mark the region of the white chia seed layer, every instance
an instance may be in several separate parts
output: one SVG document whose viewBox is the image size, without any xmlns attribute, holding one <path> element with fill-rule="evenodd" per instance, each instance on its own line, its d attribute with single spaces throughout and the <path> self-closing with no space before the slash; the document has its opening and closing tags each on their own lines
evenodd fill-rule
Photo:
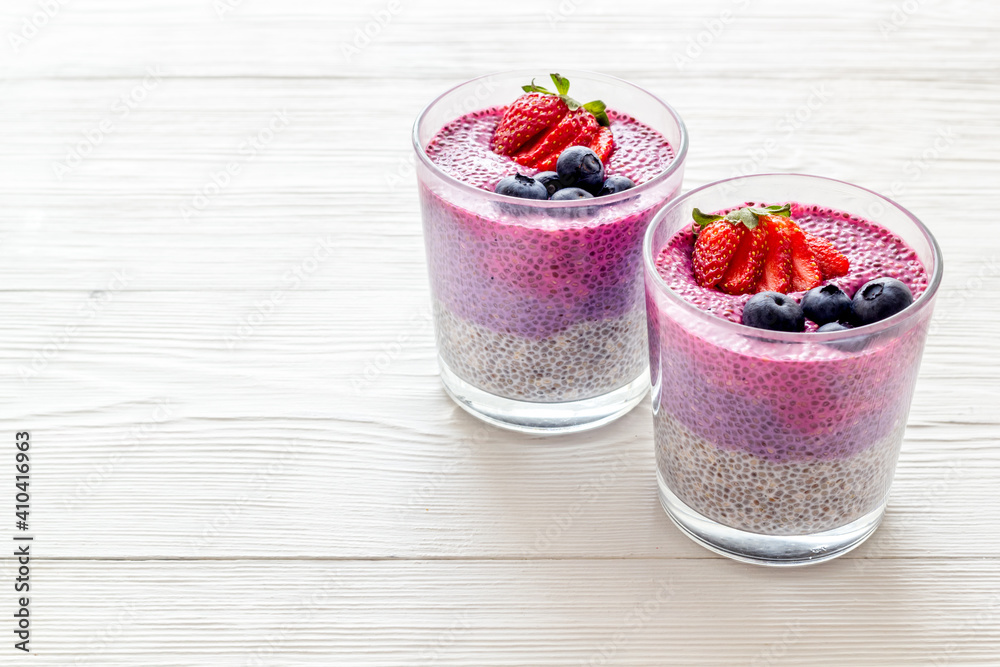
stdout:
<svg viewBox="0 0 1000 667">
<path fill-rule="evenodd" d="M 536 402 L 565 402 L 597 397 L 626 385 L 643 373 L 648 363 L 645 311 L 641 308 L 630 310 L 622 317 L 593 321 L 584 320 L 548 337 L 535 339 L 495 331 L 456 316 L 440 303 L 435 303 L 435 317 L 438 349 L 443 360 L 459 377 L 482 390 L 505 398 Z"/>
<path fill-rule="evenodd" d="M 849 523 L 876 509 L 885 500 L 892 480 L 905 425 L 901 425 L 880 442 L 848 458 L 774 461 L 740 450 L 722 449 L 695 435 L 661 409 L 654 419 L 657 464 L 662 477 L 673 493 L 692 509 L 706 517 L 724 525 L 741 530 L 768 535 L 802 535 L 830 530 Z"/>
</svg>

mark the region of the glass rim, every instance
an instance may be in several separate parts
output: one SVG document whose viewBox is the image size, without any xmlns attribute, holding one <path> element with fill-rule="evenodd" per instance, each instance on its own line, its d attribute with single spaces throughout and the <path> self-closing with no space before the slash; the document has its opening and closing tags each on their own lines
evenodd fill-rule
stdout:
<svg viewBox="0 0 1000 667">
<path fill-rule="evenodd" d="M 867 188 L 840 180 L 811 174 L 777 172 L 738 176 L 715 181 L 691 190 L 670 201 L 654 216 L 647 229 L 643 243 L 643 265 L 645 274 L 652 277 L 655 288 L 689 313 L 712 326 L 740 335 L 747 335 L 751 331 L 755 337 L 768 339 L 773 342 L 792 343 L 824 343 L 844 340 L 864 335 L 876 334 L 912 319 L 927 308 L 939 288 L 943 274 L 942 253 L 936 238 L 922 222 L 909 210 L 887 197 Z M 683 206 L 699 193 L 709 188 L 736 181 L 752 180 L 761 177 L 786 177 L 824 181 L 848 187 L 872 195 L 904 214 L 924 237 L 930 247 L 933 266 L 927 288 L 910 306 L 887 318 L 874 323 L 842 331 L 828 332 L 784 332 L 761 329 L 728 320 L 706 312 L 689 302 L 673 290 L 660 275 L 656 267 L 652 248 L 653 238 L 662 221 L 670 212 Z"/>
<path fill-rule="evenodd" d="M 439 178 L 467 193 L 504 203 L 515 203 L 543 209 L 565 209 L 618 203 L 641 194 L 668 180 L 684 163 L 688 149 L 688 134 L 684 122 L 675 109 L 655 94 L 637 85 L 618 77 L 589 70 L 571 69 L 562 71 L 592 76 L 609 80 L 634 89 L 646 95 L 662 106 L 675 121 L 679 130 L 679 147 L 674 147 L 674 158 L 666 169 L 647 181 L 622 192 L 591 199 L 562 201 L 540 200 L 528 200 L 487 191 L 459 180 L 436 165 L 428 156 L 419 139 L 419 130 L 422 122 L 429 112 L 448 95 L 460 88 L 484 79 L 520 73 L 530 77 L 535 70 L 512 69 L 490 73 L 473 78 L 451 87 L 437 96 L 418 113 L 411 132 L 412 145 L 420 162 Z"/>
</svg>

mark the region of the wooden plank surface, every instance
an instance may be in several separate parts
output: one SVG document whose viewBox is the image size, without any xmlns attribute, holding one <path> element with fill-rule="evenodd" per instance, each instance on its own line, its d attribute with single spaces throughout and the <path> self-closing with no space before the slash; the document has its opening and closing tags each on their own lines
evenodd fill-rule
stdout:
<svg viewBox="0 0 1000 667">
<path fill-rule="evenodd" d="M 655 498 L 651 422 L 646 405 L 610 427 L 589 434 L 551 439 L 515 435 L 478 424 L 446 398 L 436 378 L 432 331 L 415 292 L 370 292 L 352 297 L 320 290 L 288 295 L 258 327 L 245 323 L 255 304 L 268 300 L 266 292 L 201 293 L 119 292 L 90 320 L 78 311 L 97 297 L 69 292 L 11 293 L 3 330 L 12 350 L 0 359 L 5 376 L 18 378 L 3 388 L 3 401 L 17 417 L 0 421 L 8 431 L 43 422 L 36 464 L 41 475 L 36 526 L 52 539 L 46 554 L 63 557 L 215 557 L 300 555 L 314 557 L 514 557 L 540 550 L 546 556 L 645 557 L 704 556 L 668 524 Z M 887 525 L 892 541 L 874 554 L 863 549 L 847 557 L 901 557 L 933 553 L 969 557 L 1000 552 L 1000 536 L 986 531 L 974 542 L 963 538 L 973 526 L 992 519 L 1000 473 L 996 411 L 989 409 L 992 368 L 955 362 L 974 350 L 992 359 L 1000 353 L 996 319 L 975 324 L 945 321 L 939 326 L 952 345 L 928 345 Z M 29 323 L 16 316 L 41 301 L 47 314 Z M 78 324 L 73 333 L 42 346 L 65 321 Z M 343 315 L 379 303 L 377 314 L 360 321 Z M 562 529 L 571 506 L 582 500 L 587 510 Z M 261 407 L 279 403 L 281 412 Z M 556 541 L 539 538 L 556 531 Z"/>
<path fill-rule="evenodd" d="M 1 664 L 200 665 L 720 665 L 1000 665 L 1000 449 L 1000 238 L 992 218 L 1000 175 L 1000 9 L 986 1 L 797 3 L 790 0 L 607 4 L 578 0 L 476 4 L 440 1 L 194 0 L 140 3 L 111 0 L 66 1 L 33 35 L 25 26 L 46 3 L 12 0 L 0 7 L 0 124 L 0 372 L 0 422 L 7 433 L 30 428 L 36 445 L 32 530 L 36 535 L 33 656 L 0 645 Z M 926 220 L 945 250 L 946 276 L 921 372 L 886 523 L 869 543 L 837 562 L 796 572 L 771 572 L 731 563 L 695 546 L 673 528 L 656 502 L 649 406 L 596 433 L 545 440 L 483 427 L 446 399 L 437 377 L 409 134 L 415 113 L 439 91 L 485 71 L 550 64 L 611 72 L 659 93 L 681 111 L 692 137 L 684 189 L 743 172 L 801 171 L 841 178 L 891 195 Z M 384 23 L 368 44 L 356 36 L 379 17 Z M 14 561 L 0 557 L 0 580 L 10 581 Z M 3 521 L 0 538 L 8 545 L 14 527 Z"/>
<path fill-rule="evenodd" d="M 1000 638 L 1000 583 L 992 563 L 929 558 L 869 564 L 843 560 L 812 570 L 783 571 L 752 569 L 725 560 L 603 560 L 465 561 L 104 562 L 56 561 L 36 568 L 41 583 L 36 612 L 51 620 L 40 626 L 37 639 L 48 647 L 32 664 L 147 665 L 451 665 L 696 665 L 762 665 L 927 664 L 996 665 L 991 648 Z M 112 573 L 131 585 L 108 585 Z"/>
</svg>

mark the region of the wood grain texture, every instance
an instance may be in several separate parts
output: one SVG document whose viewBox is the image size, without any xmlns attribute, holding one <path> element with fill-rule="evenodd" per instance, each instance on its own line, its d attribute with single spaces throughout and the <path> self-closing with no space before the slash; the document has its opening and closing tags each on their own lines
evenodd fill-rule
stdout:
<svg viewBox="0 0 1000 667">
<path fill-rule="evenodd" d="M 11 0 L 0 11 L 0 332 L 0 423 L 5 432 L 30 428 L 36 443 L 32 528 L 36 534 L 35 655 L 21 660 L 42 665 L 661 665 L 996 665 L 1000 659 L 1000 499 L 1000 336 L 1000 235 L 989 212 L 999 208 L 1000 8 L 984 1 L 795 3 L 790 0 L 610 4 L 580 0 L 438 1 L 183 0 L 167 3 L 73 0 L 15 47 L 39 3 Z M 946 272 L 885 524 L 867 544 L 834 563 L 801 571 L 774 573 L 730 563 L 692 544 L 671 525 L 656 502 L 650 417 L 646 404 L 609 427 L 581 436 L 541 440 L 484 427 L 449 402 L 438 383 L 410 141 L 411 121 L 442 90 L 484 72 L 548 64 L 611 72 L 659 93 L 680 111 L 692 136 L 684 188 L 744 172 L 799 171 L 837 177 L 888 194 L 925 219 L 945 250 Z M 348 47 L 380 12 L 385 24 L 355 53 Z M 8 582 L 13 561 L 0 557 L 0 579 Z"/>
<path fill-rule="evenodd" d="M 567 665 L 691 666 L 746 665 L 838 667 L 849 664 L 994 666 L 1000 637 L 1000 589 L 995 560 L 964 562 L 928 558 L 868 564 L 844 560 L 801 571 L 754 570 L 725 560 L 629 560 L 253 562 L 60 562 L 41 565 L 37 613 L 47 619 L 38 638 L 47 648 L 32 664 L 140 665 L 339 665 L 374 666 L 397 665 Z M 128 581 L 129 585 L 109 583 L 110 575 Z"/>
<path fill-rule="evenodd" d="M 318 291 L 287 294 L 257 327 L 246 322 L 271 295 L 263 291 L 207 294 L 202 292 L 112 292 L 107 303 L 71 292 L 12 293 L 0 329 L 11 350 L 0 356 L 0 369 L 14 380 L 0 390 L 13 417 L 0 420 L 8 431 L 39 422 L 37 527 L 52 539 L 46 555 L 65 557 L 235 557 L 239 556 L 380 557 L 706 557 L 671 527 L 656 501 L 651 422 L 646 404 L 618 423 L 594 433 L 551 439 L 517 435 L 480 425 L 447 399 L 437 379 L 432 331 L 419 295 L 411 291 L 358 294 Z M 996 359 L 1000 341 L 989 333 L 1000 324 L 995 318 L 973 324 L 945 319 L 928 345 L 895 487 L 890 518 L 874 549 L 862 549 L 849 557 L 893 558 L 931 553 L 968 557 L 1000 552 L 1000 537 L 987 530 L 975 541 L 964 537 L 995 514 L 1000 462 L 990 366 L 975 365 L 973 355 Z M 17 315 L 42 300 L 46 315 L 28 322 Z M 342 317 L 373 302 L 380 305 L 366 321 Z M 67 322 L 75 323 L 74 333 L 61 335 Z M 584 512 L 570 516 L 577 502 Z"/>
<path fill-rule="evenodd" d="M 134 78 L 94 81 L 17 81 L 11 84 L 0 120 L 13 131 L 2 147 L 0 191 L 6 212 L 0 234 L 0 289 L 105 289 L 115 270 L 129 270 L 128 290 L 273 289 L 324 240 L 335 238 L 336 258 L 308 276 L 301 289 L 381 290 L 422 287 L 426 280 L 409 133 L 413 118 L 430 97 L 454 83 L 454 79 L 357 81 L 238 79 L 225 82 L 165 78 L 125 118 L 110 109 L 142 81 L 142 68 Z M 999 175 L 993 159 L 1000 142 L 1000 132 L 988 110 L 1000 109 L 1000 85 L 950 81 L 940 86 L 827 76 L 776 83 L 754 76 L 721 84 L 710 78 L 666 80 L 662 74 L 637 81 L 676 103 L 693 136 L 685 186 L 693 187 L 718 178 L 759 171 L 806 171 L 831 176 L 889 193 L 917 212 L 937 234 L 949 260 L 946 287 L 959 287 L 986 271 L 989 290 L 996 290 L 1000 244 L 987 219 L 974 213 L 1000 206 L 995 189 L 976 188 L 976 183 Z M 249 145 L 280 113 L 287 119 L 270 141 Z M 738 115 L 715 101 L 719 85 L 741 102 Z M 982 99 L 978 106 L 955 105 L 953 99 Z M 775 85 L 781 100 L 758 93 Z M 192 110 L 192 100 L 206 100 L 203 111 Z M 232 164 L 240 173 L 226 174 Z"/>
</svg>

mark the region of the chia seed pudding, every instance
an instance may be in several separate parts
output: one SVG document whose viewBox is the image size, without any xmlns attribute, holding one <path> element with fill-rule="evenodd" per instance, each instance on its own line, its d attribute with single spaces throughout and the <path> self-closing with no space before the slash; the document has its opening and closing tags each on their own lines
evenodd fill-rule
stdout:
<svg viewBox="0 0 1000 667">
<path fill-rule="evenodd" d="M 679 178 L 605 205 L 599 197 L 573 209 L 534 207 L 519 199 L 510 204 L 439 188 L 421 178 L 420 193 L 438 349 L 441 361 L 463 380 L 487 392 L 505 398 L 541 403 L 575 401 L 603 395 L 641 378 L 648 361 L 641 260 L 642 240 L 651 217 L 679 189 Z M 492 151 L 489 144 L 504 110 L 502 106 L 469 113 L 445 125 L 424 148 L 428 157 L 440 170 L 459 181 L 491 194 L 499 180 L 516 173 L 532 176 L 538 171 Z M 632 117 L 608 109 L 616 147 L 605 165 L 607 175 L 625 175 L 639 187 L 667 169 L 674 160 L 674 150 L 662 135 Z"/>
<path fill-rule="evenodd" d="M 879 509 L 884 504 L 893 476 L 930 318 L 930 308 L 890 329 L 869 333 L 861 326 L 857 336 L 838 343 L 796 341 L 768 336 L 773 332 L 745 327 L 719 326 L 718 319 L 738 323 L 749 294 L 732 295 L 698 285 L 693 274 L 691 257 L 696 235 L 686 225 L 658 249 L 655 263 L 658 274 L 674 293 L 703 313 L 698 313 L 671 298 L 647 274 L 647 304 L 654 397 L 654 424 L 658 476 L 674 495 L 696 512 L 727 527 L 767 535 L 801 535 L 839 528 Z M 794 202 L 790 214 L 803 231 L 830 239 L 851 262 L 849 273 L 830 281 L 850 294 L 875 277 L 891 277 L 905 282 L 916 301 L 928 288 L 928 272 L 916 254 L 901 238 L 877 224 L 843 212 Z M 809 322 L 806 332 L 815 332 L 816 325 Z M 799 300 L 803 292 L 788 295 Z"/>
</svg>

